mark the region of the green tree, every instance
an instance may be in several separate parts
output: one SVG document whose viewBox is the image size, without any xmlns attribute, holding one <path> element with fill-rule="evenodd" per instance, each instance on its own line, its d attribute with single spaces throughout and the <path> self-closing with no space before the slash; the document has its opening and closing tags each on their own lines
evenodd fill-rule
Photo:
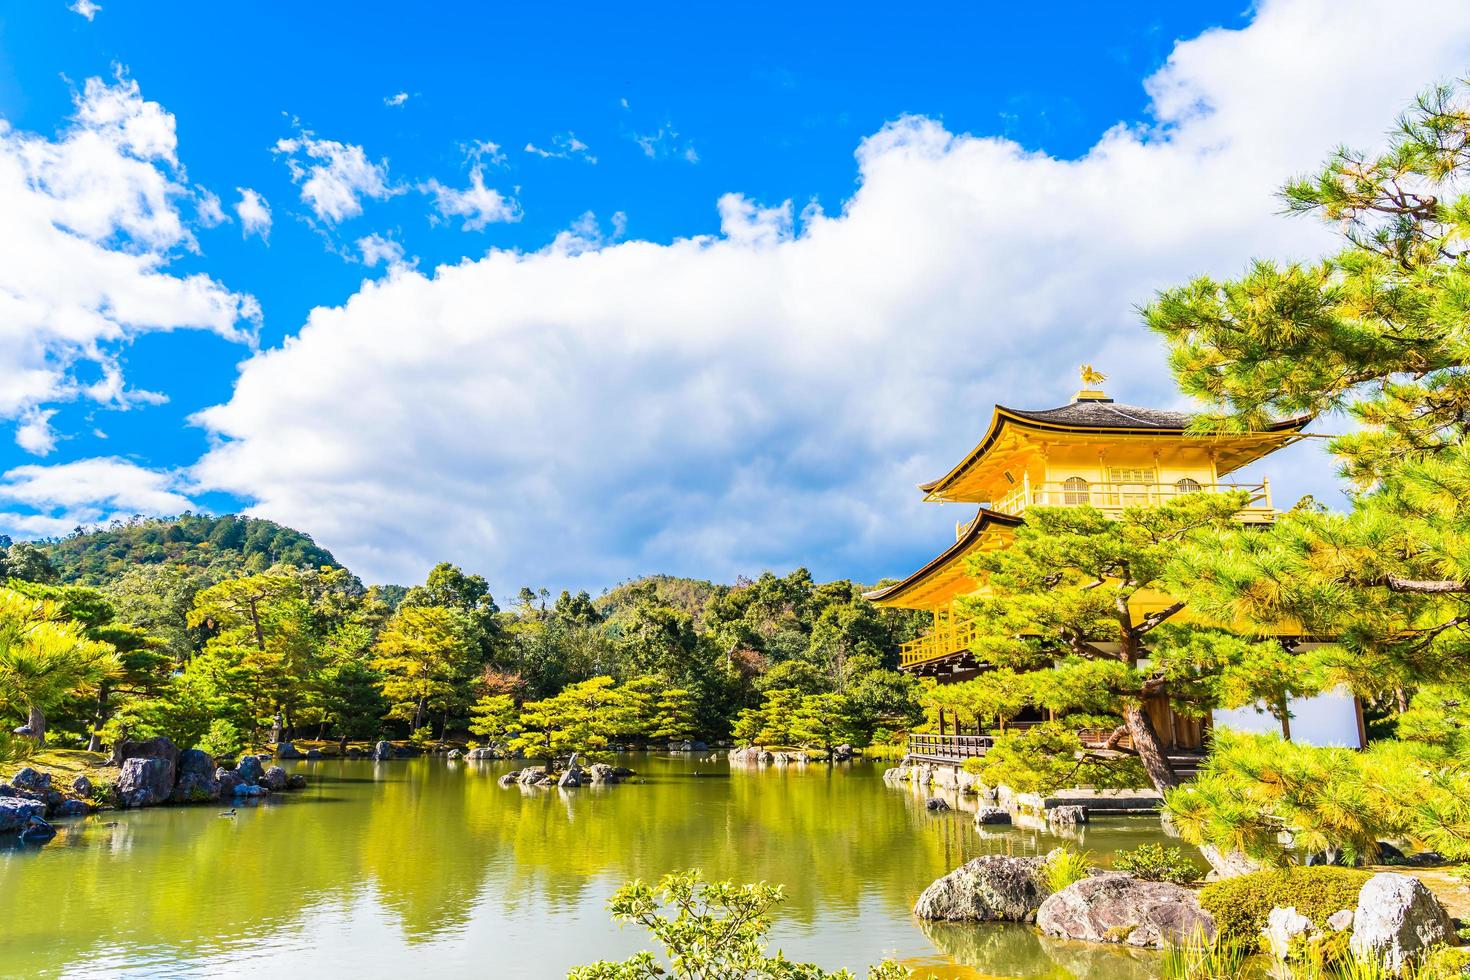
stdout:
<svg viewBox="0 0 1470 980">
<path fill-rule="evenodd" d="M 1170 622 L 1188 605 L 1184 599 L 1164 600 L 1149 611 L 1138 611 L 1166 591 L 1172 565 L 1182 547 L 1199 534 L 1225 531 L 1244 502 L 1242 494 L 1188 494 L 1156 507 L 1128 507 L 1116 520 L 1091 507 L 1032 508 L 1011 547 L 977 554 L 968 561 L 971 572 L 987 581 L 987 592 L 961 600 L 963 612 L 973 618 L 981 638 L 973 648 L 984 662 L 1033 672 L 1023 680 L 1034 704 L 1061 715 L 1116 716 L 1122 720 L 1102 751 L 1117 758 L 1128 743 L 1156 788 L 1162 790 L 1178 783 L 1145 705 L 1152 698 L 1165 698 L 1177 713 L 1198 716 L 1219 705 L 1236 707 L 1281 690 L 1280 662 L 1271 641 L 1252 640 L 1198 626 L 1176 627 Z M 1311 694 L 1303 677 L 1298 692 Z"/>
<path fill-rule="evenodd" d="M 593 754 L 607 746 L 614 735 L 627 732 L 636 727 L 627 699 L 616 688 L 615 680 L 608 677 L 597 677 L 569 686 L 552 697 L 524 704 L 519 719 L 520 733 L 509 743 L 512 748 L 523 750 L 527 755 L 544 759 L 549 765 L 559 757 L 571 753 Z"/>
<path fill-rule="evenodd" d="M 507 694 L 498 694 L 492 693 L 484 696 L 475 703 L 471 710 L 470 732 L 492 742 L 498 742 L 515 734 L 518 729 L 518 711 L 513 697 Z"/>
<path fill-rule="evenodd" d="M 26 582 L 51 583 L 57 581 L 58 575 L 45 552 L 29 542 L 17 542 L 11 543 L 7 536 L 4 547 L 0 547 L 0 582 L 11 578 Z"/>
<path fill-rule="evenodd" d="M 37 600 L 10 589 L 0 588 L 0 705 L 25 717 L 25 723 L 16 734 L 26 734 L 44 746 L 47 727 L 46 713 L 74 692 L 94 690 L 101 682 L 123 670 L 115 651 L 107 644 L 88 640 L 79 624 L 64 619 L 58 606 L 50 600 Z"/>
<path fill-rule="evenodd" d="M 407 721 L 415 732 L 427 724 L 430 710 L 446 710 L 457 695 L 471 665 L 473 633 L 462 611 L 450 607 L 404 605 L 399 608 L 378 638 L 372 667 L 382 675 L 382 692 L 390 703 L 389 716 Z"/>
<path fill-rule="evenodd" d="M 1342 234 L 1340 250 L 1318 262 L 1256 262 L 1238 279 L 1202 278 L 1160 294 L 1146 310 L 1147 323 L 1166 340 L 1179 386 L 1214 407 L 1202 426 L 1249 431 L 1280 415 L 1346 413 L 1357 425 L 1328 445 L 1359 490 L 1347 515 L 1301 506 L 1257 539 L 1236 535 L 1196 556 L 1192 604 L 1234 609 L 1238 618 L 1260 625 L 1290 619 L 1308 633 L 1338 637 L 1342 654 L 1332 666 L 1336 676 L 1404 711 L 1416 683 L 1461 678 L 1470 662 L 1463 624 L 1470 621 L 1470 542 L 1464 530 L 1470 461 L 1465 437 L 1470 420 L 1470 347 L 1465 338 L 1470 279 L 1464 243 L 1470 230 L 1470 198 L 1463 191 L 1470 168 L 1469 86 L 1463 83 L 1428 90 L 1400 119 L 1381 154 L 1339 149 L 1316 174 L 1288 181 L 1281 194 L 1290 212 L 1319 219 Z"/>
<path fill-rule="evenodd" d="M 793 744 L 811 747 L 819 747 L 829 752 L 837 745 L 858 741 L 858 728 L 852 703 L 846 695 L 835 693 L 805 695 L 793 715 L 788 731 Z"/>
</svg>

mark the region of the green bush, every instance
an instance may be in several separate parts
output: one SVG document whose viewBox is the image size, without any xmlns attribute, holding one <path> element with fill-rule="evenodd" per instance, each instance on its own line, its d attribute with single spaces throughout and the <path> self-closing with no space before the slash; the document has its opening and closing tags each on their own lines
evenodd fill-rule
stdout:
<svg viewBox="0 0 1470 980">
<path fill-rule="evenodd" d="M 1325 931 L 1327 918 L 1339 910 L 1355 908 L 1360 888 L 1371 876 L 1369 872 L 1348 868 L 1322 866 L 1260 871 L 1207 884 L 1199 893 L 1201 906 L 1213 916 L 1222 936 L 1257 942 L 1272 909 L 1278 907 L 1293 907 Z"/>
<path fill-rule="evenodd" d="M 1112 863 L 1115 869 L 1148 881 L 1165 881 L 1180 884 L 1190 884 L 1203 877 L 1203 872 L 1176 847 L 1165 848 L 1158 844 L 1146 844 L 1132 850 L 1120 852 Z"/>
</svg>

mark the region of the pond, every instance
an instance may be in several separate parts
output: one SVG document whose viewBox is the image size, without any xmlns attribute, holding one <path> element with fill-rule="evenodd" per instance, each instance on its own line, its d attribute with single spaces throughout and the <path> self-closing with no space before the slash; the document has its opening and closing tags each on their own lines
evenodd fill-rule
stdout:
<svg viewBox="0 0 1470 980">
<path fill-rule="evenodd" d="M 784 882 L 787 892 L 771 940 L 792 958 L 859 969 L 888 955 L 939 977 L 1143 978 L 1157 975 L 1153 954 L 1048 940 L 1021 926 L 925 926 L 908 910 L 923 887 L 966 860 L 986 853 L 1037 854 L 1063 843 L 1093 851 L 1101 864 L 1112 851 L 1162 839 L 1156 818 L 1100 820 L 1069 839 L 1019 827 L 977 831 L 966 811 L 927 813 L 922 796 L 884 784 L 876 764 L 753 769 L 689 757 L 639 754 L 623 757 L 647 782 L 561 791 L 498 787 L 496 780 L 512 763 L 451 763 L 437 757 L 387 763 L 332 761 L 287 764 L 310 775 L 312 787 L 220 817 L 220 805 L 114 812 L 67 823 L 47 847 L 0 850 L 0 975 L 7 977 L 170 977 L 229 976 L 559 978 L 573 965 L 628 955 L 646 945 L 642 932 L 613 925 L 605 909 L 610 894 L 628 879 L 698 866 L 710 877 Z"/>
</svg>

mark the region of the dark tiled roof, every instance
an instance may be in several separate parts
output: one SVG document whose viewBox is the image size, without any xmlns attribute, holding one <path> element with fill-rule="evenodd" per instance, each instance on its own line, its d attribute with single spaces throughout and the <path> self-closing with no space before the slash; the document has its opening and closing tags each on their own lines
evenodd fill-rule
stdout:
<svg viewBox="0 0 1470 980">
<path fill-rule="evenodd" d="M 1193 418 L 1187 413 L 1120 404 L 1112 401 L 1082 400 L 1055 408 L 1031 411 L 1008 408 L 1003 410 L 1017 417 L 1050 424 L 1096 428 L 1166 429 L 1179 430 L 1187 428 Z"/>
</svg>

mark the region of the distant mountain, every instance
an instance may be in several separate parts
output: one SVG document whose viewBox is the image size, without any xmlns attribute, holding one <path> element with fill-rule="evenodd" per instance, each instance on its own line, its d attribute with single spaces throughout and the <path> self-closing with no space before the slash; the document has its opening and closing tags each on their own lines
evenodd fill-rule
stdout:
<svg viewBox="0 0 1470 980">
<path fill-rule="evenodd" d="M 230 515 L 215 517 L 187 513 L 175 518 L 143 518 L 91 530 L 79 530 L 64 538 L 37 542 L 64 583 L 103 584 L 132 565 L 170 563 L 222 573 L 263 570 L 278 563 L 306 567 L 341 567 L 332 554 L 303 533 L 267 520 Z"/>
</svg>

